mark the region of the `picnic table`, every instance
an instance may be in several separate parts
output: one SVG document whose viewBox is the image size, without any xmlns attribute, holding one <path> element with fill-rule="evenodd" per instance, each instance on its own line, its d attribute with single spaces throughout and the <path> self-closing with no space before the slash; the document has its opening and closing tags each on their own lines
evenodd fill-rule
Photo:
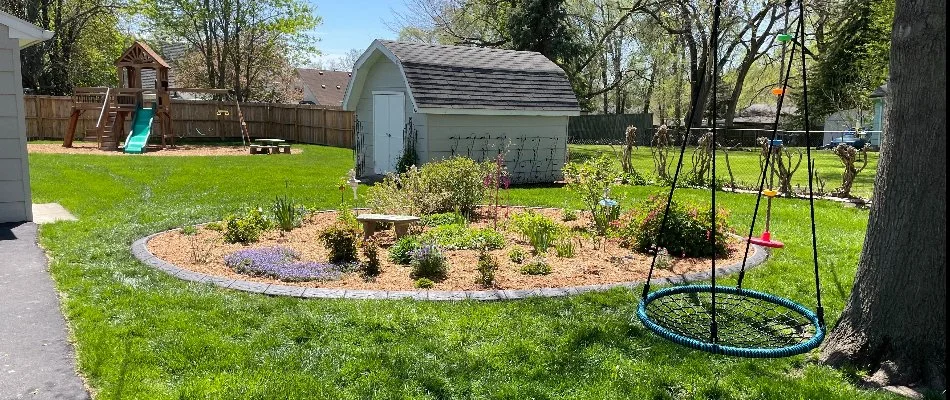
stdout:
<svg viewBox="0 0 950 400">
<path fill-rule="evenodd" d="M 250 154 L 272 154 L 281 153 L 290 154 L 290 145 L 285 143 L 285 140 L 273 138 L 262 138 L 252 140 L 257 144 L 250 144 Z"/>
</svg>

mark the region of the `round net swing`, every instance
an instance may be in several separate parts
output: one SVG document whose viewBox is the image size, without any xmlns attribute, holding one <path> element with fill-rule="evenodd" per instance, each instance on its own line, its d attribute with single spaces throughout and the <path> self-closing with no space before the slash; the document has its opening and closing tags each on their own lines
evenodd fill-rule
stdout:
<svg viewBox="0 0 950 400">
<path fill-rule="evenodd" d="M 759 189 L 745 247 L 745 252 L 736 287 L 717 286 L 716 256 L 711 257 L 711 284 L 676 286 L 650 292 L 650 284 L 659 251 L 653 251 L 653 259 L 637 312 L 637 316 L 644 326 L 660 336 L 681 345 L 716 354 L 755 358 L 784 357 L 805 353 L 819 345 L 825 337 L 825 330 L 819 280 L 813 187 L 813 166 L 810 146 L 806 146 L 809 172 L 809 194 L 814 272 L 817 306 L 815 312 L 791 300 L 768 293 L 742 288 L 746 262 L 752 244 L 757 244 L 753 234 L 769 168 L 771 157 L 766 158 L 761 172 Z M 783 100 L 796 50 L 802 44 L 804 13 L 800 0 L 795 36 L 783 33 L 777 37 L 782 43 L 791 42 L 791 55 L 786 67 L 783 59 L 781 87 L 772 91 L 778 98 L 774 124 L 767 150 L 771 152 L 772 143 L 781 143 L 776 139 Z M 663 244 L 657 242 L 666 229 L 670 206 L 682 166 L 692 119 L 687 124 L 687 135 L 680 145 L 680 156 L 672 182 L 660 228 L 654 241 L 659 248 Z M 713 114 L 712 133 L 713 149 L 710 176 L 711 212 L 716 213 L 716 118 Z M 710 48 L 717 55 L 721 0 L 715 2 Z M 711 247 L 716 245 L 717 221 L 713 213 L 709 239 Z M 808 88 L 803 47 L 801 54 L 803 94 Z M 804 121 L 809 121 L 807 96 L 803 96 Z M 712 74 L 713 80 L 712 87 L 717 87 L 717 65 L 713 63 Z M 712 97 L 712 110 L 717 110 L 716 96 Z M 694 95 L 692 103 L 695 108 L 698 101 L 698 91 Z M 806 139 L 811 137 L 806 123 L 805 131 Z M 785 16 L 786 32 L 789 27 L 787 11 Z M 788 12 L 792 2 L 788 0 L 785 5 Z"/>
</svg>

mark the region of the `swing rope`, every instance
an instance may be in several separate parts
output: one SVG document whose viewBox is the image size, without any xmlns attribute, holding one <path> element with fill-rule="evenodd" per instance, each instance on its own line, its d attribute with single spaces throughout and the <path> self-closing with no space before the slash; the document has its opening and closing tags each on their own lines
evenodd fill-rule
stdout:
<svg viewBox="0 0 950 400">
<path fill-rule="evenodd" d="M 773 127 L 767 147 L 767 155 L 760 178 L 760 182 L 752 215 L 752 219 L 746 239 L 746 243 L 740 271 L 738 275 L 737 287 L 741 289 L 745 274 L 745 268 L 752 242 L 750 240 L 753 236 L 767 175 L 770 167 L 772 149 L 772 147 L 776 140 L 781 113 L 785 97 L 785 91 L 788 85 L 792 64 L 793 64 L 798 41 L 794 40 L 791 46 L 790 54 L 787 66 L 783 63 L 780 67 L 784 70 L 784 75 L 782 83 L 782 94 L 778 97 L 776 109 L 776 114 L 773 123 Z M 789 23 L 787 21 L 791 0 L 787 0 L 786 4 L 785 29 L 787 32 Z M 799 29 L 803 28 L 799 22 L 796 29 L 795 36 L 796 38 L 803 32 Z M 800 13 L 798 20 L 802 22 L 803 10 Z M 774 163 L 771 167 L 774 171 Z M 808 130 L 806 122 L 806 132 Z"/>
<path fill-rule="evenodd" d="M 717 286 L 715 246 L 718 229 L 716 217 L 716 165 L 717 125 L 714 111 L 711 142 L 713 151 L 710 181 L 712 209 L 712 221 L 708 239 L 713 248 L 711 285 L 693 285 L 665 288 L 651 293 L 649 289 L 660 245 L 659 241 L 665 231 L 673 195 L 682 165 L 688 136 L 684 137 L 676 170 L 659 230 L 653 244 L 653 257 L 637 315 L 644 325 L 659 335 L 679 344 L 712 353 L 746 357 L 783 357 L 804 353 L 818 346 L 824 338 L 825 332 L 820 296 L 813 186 L 813 165 L 809 147 L 809 193 L 811 220 L 813 258 L 818 306 L 816 314 L 798 303 L 770 294 L 742 288 Z M 777 124 L 794 57 L 795 46 L 804 43 L 804 9 L 798 1 L 800 11 L 792 51 L 783 81 L 783 91 L 778 103 L 775 128 L 772 133 L 773 141 L 777 133 Z M 715 2 L 711 45 L 714 53 L 718 47 L 719 21 L 721 10 L 720 0 Z M 760 179 L 760 191 L 756 198 L 756 214 L 760 203 L 769 163 L 768 157 Z M 687 127 L 687 136 L 697 106 L 698 95 L 694 92 L 694 101 Z M 718 74 L 718 65 L 712 67 L 714 85 Z M 805 66 L 805 51 L 801 51 L 802 70 Z M 810 143 L 810 131 L 806 124 L 806 140 Z M 807 97 L 803 104 L 807 121 Z M 717 105 L 715 96 L 712 100 L 713 111 Z M 701 88 L 705 78 L 701 76 L 699 82 Z M 747 260 L 743 258 L 742 273 Z M 749 237 L 754 227 L 754 215 Z M 747 241 L 746 256 L 750 247 Z M 787 1 L 787 11 L 792 0 Z M 803 71 L 803 81 L 808 80 Z"/>
</svg>

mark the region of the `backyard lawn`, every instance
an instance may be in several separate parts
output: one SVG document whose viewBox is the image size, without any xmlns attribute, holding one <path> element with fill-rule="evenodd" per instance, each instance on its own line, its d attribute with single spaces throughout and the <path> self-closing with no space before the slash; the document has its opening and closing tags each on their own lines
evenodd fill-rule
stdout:
<svg viewBox="0 0 950 400">
<path fill-rule="evenodd" d="M 758 149 L 738 149 L 727 152 L 737 186 L 743 188 L 758 188 L 761 170 Z M 812 155 L 815 159 L 815 167 L 819 176 L 824 183 L 824 192 L 830 193 L 841 186 L 844 168 L 839 158 L 829 150 L 813 150 Z M 857 175 L 852 190 L 852 195 L 867 199 L 872 193 L 878 158 L 878 152 L 868 152 L 868 163 L 866 168 Z M 604 154 L 614 157 L 622 152 L 622 146 L 592 145 L 570 145 L 570 160 L 581 161 Z M 634 168 L 648 179 L 655 179 L 655 169 L 650 147 L 642 146 L 634 149 L 632 160 Z M 808 184 L 807 164 L 804 153 L 805 148 L 792 148 L 792 152 L 800 150 L 803 154 L 801 164 L 793 176 L 792 186 L 800 185 L 801 190 L 807 190 Z M 726 183 L 730 182 L 725 158 L 721 152 L 717 156 L 717 175 Z M 688 147 L 684 156 L 683 173 L 687 173 L 692 170 L 692 161 L 693 147 Z M 671 149 L 669 157 L 671 177 L 679 155 L 679 147 Z M 820 183 L 815 181 L 815 191 L 821 190 Z M 798 159 L 796 154 L 791 162 L 796 163 Z"/>
<path fill-rule="evenodd" d="M 36 203 L 59 202 L 79 217 L 79 222 L 62 222 L 41 226 L 41 243 L 48 251 L 53 273 L 76 344 L 79 368 L 100 399 L 136 398 L 149 399 L 197 398 L 252 399 L 297 398 L 340 399 L 388 398 L 631 399 L 891 399 L 893 395 L 856 389 L 849 373 L 817 365 L 812 354 L 783 359 L 753 360 L 710 355 L 680 347 L 651 334 L 635 317 L 639 292 L 622 289 L 563 298 L 484 303 L 473 302 L 441 303 L 411 301 L 332 300 L 275 298 L 184 282 L 141 264 L 128 250 L 132 241 L 147 234 L 188 224 L 217 220 L 245 206 L 265 206 L 278 195 L 289 194 L 311 207 L 334 208 L 340 203 L 339 181 L 352 165 L 352 151 L 297 144 L 304 154 L 285 156 L 162 157 L 30 154 L 33 197 Z M 777 199 L 773 207 L 772 234 L 787 245 L 763 266 L 751 271 L 744 287 L 771 292 L 814 307 L 807 201 Z M 817 209 L 823 299 L 830 324 L 838 317 L 850 291 L 869 212 L 821 200 Z M 512 188 L 512 204 L 580 208 L 580 201 L 564 188 Z M 723 193 L 719 203 L 731 211 L 730 222 L 741 229 L 749 221 L 754 195 Z M 649 186 L 618 189 L 621 205 L 630 205 L 666 188 Z M 709 192 L 685 189 L 677 192 L 680 200 L 706 201 Z M 650 160 L 646 154 L 635 161 L 641 170 L 649 170 Z"/>
</svg>

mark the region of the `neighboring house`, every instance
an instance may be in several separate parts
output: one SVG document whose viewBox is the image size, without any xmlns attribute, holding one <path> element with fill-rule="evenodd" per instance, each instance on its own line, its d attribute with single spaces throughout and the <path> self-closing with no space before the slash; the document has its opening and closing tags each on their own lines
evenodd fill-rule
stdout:
<svg viewBox="0 0 950 400">
<path fill-rule="evenodd" d="M 32 221 L 32 210 L 26 130 L 20 55 L 20 49 L 52 38 L 53 32 L 47 31 L 27 22 L 0 11 L 0 223 L 9 222 Z"/>
<path fill-rule="evenodd" d="M 773 129 L 775 124 L 776 116 L 776 105 L 756 103 L 749 106 L 739 111 L 733 119 L 733 124 L 764 129 Z M 782 107 L 782 117 L 791 117 L 797 110 L 798 108 L 785 102 Z"/>
<path fill-rule="evenodd" d="M 578 102 L 564 71 L 540 53 L 532 52 L 375 40 L 357 61 L 343 104 L 344 110 L 355 111 L 357 121 L 356 144 L 357 172 L 361 176 L 393 172 L 407 145 L 415 145 L 419 164 L 461 154 L 478 160 L 493 159 L 502 151 L 513 181 L 517 183 L 552 182 L 562 178 L 561 170 L 565 162 L 569 117 L 581 114 Z"/>
<path fill-rule="evenodd" d="M 304 103 L 335 107 L 341 107 L 352 73 L 348 71 L 330 71 L 315 69 L 298 68 L 296 70 L 302 85 Z"/>
<path fill-rule="evenodd" d="M 825 120 L 824 125 L 823 144 L 830 144 L 834 138 L 841 138 L 847 133 L 853 133 L 859 130 L 867 132 L 863 139 L 867 140 L 872 146 L 880 146 L 880 130 L 872 128 L 874 127 L 867 123 L 869 116 L 866 111 L 855 109 L 838 111 L 829 115 Z"/>
</svg>

